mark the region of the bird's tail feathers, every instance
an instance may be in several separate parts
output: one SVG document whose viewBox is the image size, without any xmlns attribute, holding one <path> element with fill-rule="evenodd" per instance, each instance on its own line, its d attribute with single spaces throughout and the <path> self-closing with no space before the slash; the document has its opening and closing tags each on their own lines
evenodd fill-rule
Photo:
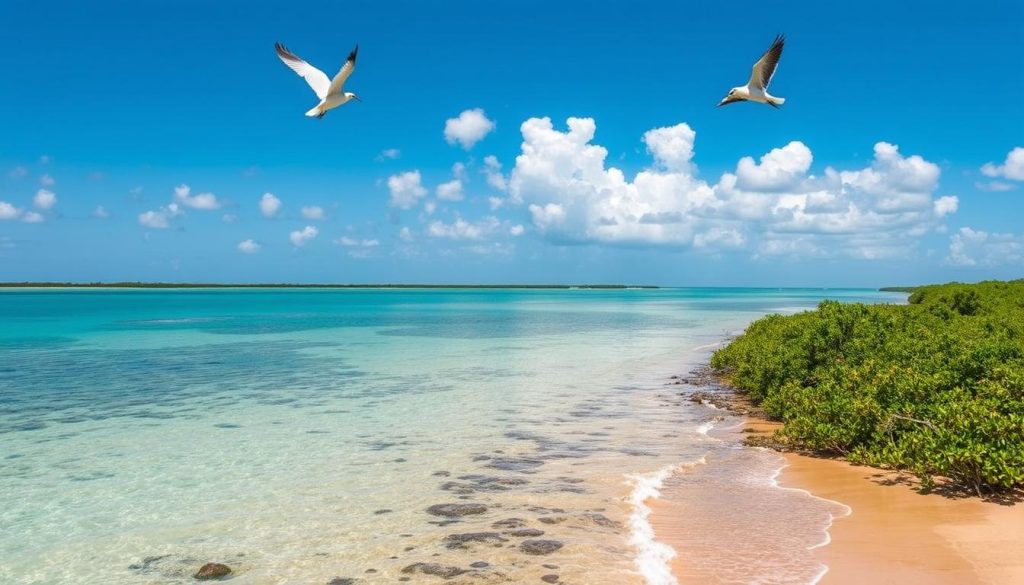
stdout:
<svg viewBox="0 0 1024 585">
<path fill-rule="evenodd" d="M 770 97 L 770 102 L 772 105 L 779 106 L 783 105 L 786 101 L 785 98 L 774 97 Z"/>
<path fill-rule="evenodd" d="M 305 113 L 305 116 L 310 117 L 318 117 L 323 116 L 319 106 L 318 106 L 311 109 Z"/>
</svg>

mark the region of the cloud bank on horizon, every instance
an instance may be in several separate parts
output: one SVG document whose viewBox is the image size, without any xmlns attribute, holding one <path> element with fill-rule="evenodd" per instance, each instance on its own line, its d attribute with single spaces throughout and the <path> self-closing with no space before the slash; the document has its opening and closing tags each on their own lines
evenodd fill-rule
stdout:
<svg viewBox="0 0 1024 585">
<path fill-rule="evenodd" d="M 685 122 L 648 130 L 640 138 L 650 162 L 632 175 L 609 163 L 609 149 L 596 142 L 597 123 L 593 118 L 569 117 L 561 130 L 549 117 L 534 117 L 522 122 L 520 151 L 503 156 L 514 163 L 506 172 L 498 154 L 487 154 L 480 164 L 470 152 L 497 127 L 481 108 L 472 108 L 444 122 L 443 140 L 466 151 L 468 158 L 453 165 L 450 178 L 429 186 L 416 168 L 381 177 L 380 215 L 392 214 L 391 250 L 377 237 L 352 235 L 353 227 L 331 240 L 352 258 L 369 259 L 390 255 L 422 255 L 412 243 L 434 240 L 465 244 L 462 251 L 483 255 L 515 253 L 517 240 L 529 235 L 552 246 L 601 246 L 674 249 L 703 254 L 743 254 L 755 260 L 782 256 L 794 258 L 908 259 L 919 255 L 918 244 L 925 234 L 945 234 L 960 205 L 960 197 L 940 190 L 941 166 L 884 140 L 874 144 L 871 164 L 854 169 L 815 164 L 812 148 L 796 139 L 764 153 L 741 156 L 730 170 L 713 179 L 702 177 L 697 162 L 697 131 Z M 1024 234 L 996 233 L 960 225 L 948 237 L 948 250 L 941 262 L 951 267 L 982 267 L 1024 263 Z M 170 201 L 137 215 L 137 225 L 146 230 L 183 229 L 190 214 L 222 210 L 226 201 L 211 192 L 196 193 L 185 183 L 172 187 Z M 38 177 L 41 186 L 26 206 L 0 200 L 0 220 L 39 224 L 60 216 L 54 179 L 49 172 Z M 1015 147 L 999 162 L 986 163 L 977 170 L 984 178 L 1001 181 L 997 190 L 1014 190 L 1024 178 L 1024 147 Z M 286 202 L 267 191 L 251 204 L 265 221 L 278 218 Z M 312 245 L 321 231 L 314 224 L 282 233 L 295 251 Z M 235 246 L 240 254 L 258 255 L 268 242 L 244 236 Z M 323 206 L 310 204 L 299 207 L 302 220 L 323 222 L 329 218 Z M 30 174 L 24 166 L 11 169 L 8 177 L 21 180 Z M 108 221 L 112 212 L 98 205 L 91 217 Z M 399 148 L 387 149 L 379 158 L 399 159 Z M 225 213 L 223 224 L 237 223 L 237 213 Z M 238 224 L 238 234 L 245 234 L 245 224 Z"/>
</svg>

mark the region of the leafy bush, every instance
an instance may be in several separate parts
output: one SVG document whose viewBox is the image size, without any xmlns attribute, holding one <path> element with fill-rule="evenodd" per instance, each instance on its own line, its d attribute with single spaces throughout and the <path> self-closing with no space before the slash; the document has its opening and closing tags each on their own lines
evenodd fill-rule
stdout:
<svg viewBox="0 0 1024 585">
<path fill-rule="evenodd" d="M 1024 486 L 1024 280 L 1009 282 L 936 285 L 915 289 L 906 305 L 864 305 L 822 301 L 817 310 L 789 316 L 770 315 L 751 324 L 744 334 L 713 355 L 712 366 L 763 406 L 768 415 L 784 422 L 783 436 L 795 446 L 845 457 L 861 463 L 912 471 L 930 485 L 938 475 L 979 493 Z"/>
</svg>

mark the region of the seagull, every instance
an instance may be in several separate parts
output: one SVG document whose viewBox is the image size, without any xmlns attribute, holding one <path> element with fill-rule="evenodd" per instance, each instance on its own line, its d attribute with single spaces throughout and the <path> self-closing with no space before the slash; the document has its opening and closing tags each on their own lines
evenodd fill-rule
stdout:
<svg viewBox="0 0 1024 585">
<path fill-rule="evenodd" d="M 332 81 L 320 70 L 300 58 L 280 43 L 276 43 L 275 48 L 278 56 L 286 65 L 300 76 L 304 78 L 321 101 L 316 106 L 304 114 L 309 117 L 321 118 L 330 110 L 346 103 L 351 100 L 361 101 L 355 93 L 342 91 L 345 82 L 354 71 L 358 49 L 358 45 L 351 51 L 345 63 L 338 72 Z"/>
<path fill-rule="evenodd" d="M 769 48 L 753 66 L 750 79 L 746 85 L 732 88 L 727 95 L 717 106 L 721 106 L 740 101 L 752 101 L 767 104 L 777 108 L 784 103 L 786 99 L 768 95 L 767 89 L 772 79 L 783 51 L 785 39 L 783 35 L 778 35 Z"/>
</svg>

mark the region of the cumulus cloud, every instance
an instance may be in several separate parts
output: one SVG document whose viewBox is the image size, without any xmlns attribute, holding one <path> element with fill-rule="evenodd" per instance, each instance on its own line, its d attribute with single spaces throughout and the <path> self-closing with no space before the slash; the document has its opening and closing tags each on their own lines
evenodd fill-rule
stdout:
<svg viewBox="0 0 1024 585">
<path fill-rule="evenodd" d="M 738 163 L 736 173 L 738 187 L 745 190 L 770 192 L 790 190 L 796 188 L 800 181 L 804 180 L 813 160 L 811 150 L 801 142 L 794 141 L 781 148 L 777 148 L 762 156 L 759 163 L 755 163 L 752 157 L 743 157 Z"/>
<path fill-rule="evenodd" d="M 500 227 L 501 222 L 491 215 L 476 222 L 469 222 L 459 217 L 450 223 L 435 221 L 430 223 L 427 229 L 428 236 L 438 238 L 444 238 L 456 240 L 480 240 L 493 233 Z"/>
<path fill-rule="evenodd" d="M 522 126 L 523 143 L 508 183 L 511 202 L 525 205 L 538 232 L 550 239 L 569 242 L 683 246 L 709 250 L 749 248 L 758 256 L 782 254 L 843 255 L 870 258 L 905 255 L 916 240 L 957 209 L 958 199 L 952 195 L 933 200 L 940 173 L 939 167 L 917 155 L 903 156 L 896 145 L 880 142 L 875 145 L 873 162 L 865 168 L 840 171 L 828 166 L 820 177 L 810 173 L 813 156 L 808 146 L 795 141 L 760 156 L 740 159 L 734 173 L 724 173 L 714 185 L 697 177 L 693 163 L 696 134 L 686 123 L 652 130 L 642 136 L 654 164 L 630 178 L 618 168 L 606 166 L 608 150 L 593 142 L 597 124 L 590 118 L 569 118 L 566 131 L 556 129 L 549 118 L 530 118 Z"/>
<path fill-rule="evenodd" d="M 1014 147 L 1007 155 L 1002 165 L 997 165 L 993 163 L 987 163 L 981 167 L 981 171 L 985 176 L 993 178 L 1000 178 L 1018 181 L 1024 181 L 1024 147 Z"/>
<path fill-rule="evenodd" d="M 958 209 L 959 199 L 955 196 L 944 196 L 935 200 L 933 204 L 934 214 L 938 217 L 942 217 L 949 214 L 955 213 Z"/>
<path fill-rule="evenodd" d="M 492 197 L 488 197 L 488 201 L 490 209 L 494 211 L 500 208 L 505 204 L 505 200 L 503 198 L 491 196 Z"/>
<path fill-rule="evenodd" d="M 427 195 L 427 190 L 423 187 L 421 175 L 418 170 L 404 172 L 390 176 L 387 180 L 387 185 L 390 193 L 389 204 L 390 206 L 406 210 L 415 207 L 418 201 L 422 198 Z"/>
<path fill-rule="evenodd" d="M 183 214 L 183 212 L 178 204 L 172 203 L 156 210 L 152 210 L 141 213 L 138 217 L 139 224 L 152 229 L 166 229 L 170 227 L 170 223 L 173 218 Z"/>
<path fill-rule="evenodd" d="M 292 244 L 297 247 L 302 247 L 311 240 L 317 237 L 319 230 L 313 226 L 307 225 L 301 230 L 295 230 L 290 233 L 289 238 Z"/>
<path fill-rule="evenodd" d="M 39 189 L 36 193 L 33 199 L 33 203 L 35 207 L 41 210 L 50 210 L 57 202 L 57 197 L 55 193 L 46 189 Z"/>
<path fill-rule="evenodd" d="M 49 174 L 45 174 L 40 177 L 39 181 L 42 186 L 47 187 L 51 187 L 56 184 L 56 180 Z"/>
<path fill-rule="evenodd" d="M 94 209 L 91 215 L 95 218 L 101 219 L 105 219 L 110 217 L 109 211 L 102 205 L 97 205 Z"/>
<path fill-rule="evenodd" d="M 277 215 L 282 206 L 281 200 L 272 193 L 267 192 L 263 194 L 259 202 L 259 207 L 262 215 L 267 218 L 271 218 Z"/>
<path fill-rule="evenodd" d="M 524 225 L 518 224 L 510 227 L 509 231 L 510 235 L 518 237 L 522 235 L 525 231 Z"/>
<path fill-rule="evenodd" d="M 463 198 L 463 185 L 461 179 L 455 179 L 439 185 L 436 190 L 436 195 L 438 199 L 448 201 L 461 201 Z"/>
<path fill-rule="evenodd" d="M 503 192 L 507 190 L 508 186 L 506 177 L 502 173 L 502 166 L 498 159 L 493 155 L 489 155 L 484 158 L 484 167 L 483 171 L 486 177 L 487 183 L 490 187 Z"/>
<path fill-rule="evenodd" d="M 463 111 L 457 118 L 448 119 L 445 124 L 444 135 L 447 142 L 452 145 L 459 144 L 465 149 L 469 150 L 495 128 L 495 123 L 487 118 L 483 109 L 477 108 Z"/>
<path fill-rule="evenodd" d="M 378 162 L 386 160 L 395 160 L 400 158 L 401 154 L 400 150 L 396 148 L 391 148 L 381 151 L 375 158 Z"/>
<path fill-rule="evenodd" d="M 322 220 L 326 218 L 326 214 L 323 208 L 319 206 L 305 206 L 301 208 L 301 213 L 303 217 L 309 220 Z"/>
<path fill-rule="evenodd" d="M 24 166 L 19 165 L 13 168 L 8 172 L 8 176 L 13 179 L 21 179 L 27 177 L 29 174 L 29 170 Z"/>
<path fill-rule="evenodd" d="M 352 248 L 373 248 L 379 246 L 379 240 L 375 239 L 357 239 L 346 236 L 343 236 L 335 240 L 335 243 L 342 246 Z"/>
<path fill-rule="evenodd" d="M 219 209 L 221 205 L 217 198 L 214 194 L 208 192 L 191 195 L 191 189 L 187 184 L 182 184 L 174 188 L 174 196 L 175 200 L 186 207 L 199 210 L 206 210 L 206 211 Z"/>
<path fill-rule="evenodd" d="M 13 220 L 18 218 L 21 214 L 21 210 L 9 203 L 4 201 L 0 201 L 0 220 Z"/>
<path fill-rule="evenodd" d="M 1005 233 L 991 233 L 981 230 L 976 230 L 969 227 L 964 227 L 950 237 L 949 252 L 946 261 L 950 265 L 965 267 L 988 267 L 1000 265 L 1013 265 L 1024 264 L 1024 235 L 1020 235 Z"/>
<path fill-rule="evenodd" d="M 675 126 L 652 129 L 644 133 L 643 140 L 658 165 L 666 170 L 673 172 L 691 172 L 691 161 L 693 154 L 693 147 L 696 134 L 687 124 L 682 123 Z"/>
<path fill-rule="evenodd" d="M 237 245 L 237 249 L 242 253 L 249 254 L 254 254 L 260 251 L 261 245 L 252 239 L 247 239 L 242 241 Z"/>
<path fill-rule="evenodd" d="M 41 214 L 37 212 L 33 211 L 26 211 L 21 219 L 25 223 L 40 223 L 45 221 L 45 217 Z"/>
</svg>

